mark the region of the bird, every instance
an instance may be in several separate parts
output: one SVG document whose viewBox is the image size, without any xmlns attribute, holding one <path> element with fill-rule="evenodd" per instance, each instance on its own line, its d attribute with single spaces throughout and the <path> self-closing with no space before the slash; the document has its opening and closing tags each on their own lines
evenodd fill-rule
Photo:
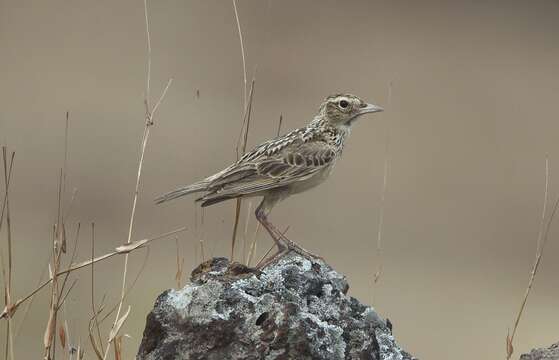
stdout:
<svg viewBox="0 0 559 360">
<path fill-rule="evenodd" d="M 164 194 L 154 201 L 159 204 L 193 193 L 203 193 L 195 200 L 205 207 L 233 199 L 259 196 L 263 198 L 255 211 L 256 220 L 265 228 L 277 247 L 277 253 L 270 260 L 293 250 L 305 255 L 316 256 L 290 240 L 269 221 L 268 217 L 274 206 L 292 195 L 301 193 L 315 187 L 328 178 L 337 161 L 341 156 L 345 143 L 356 120 L 363 115 L 383 111 L 382 107 L 364 101 L 355 95 L 341 93 L 328 96 L 321 104 L 317 113 L 307 126 L 302 127 L 262 143 L 246 153 L 231 165 L 213 175 L 194 183 Z"/>
</svg>

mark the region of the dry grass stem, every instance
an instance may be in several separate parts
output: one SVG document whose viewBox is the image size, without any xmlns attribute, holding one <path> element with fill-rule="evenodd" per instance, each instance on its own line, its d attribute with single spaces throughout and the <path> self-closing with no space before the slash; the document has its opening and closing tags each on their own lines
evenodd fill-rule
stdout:
<svg viewBox="0 0 559 360">
<path fill-rule="evenodd" d="M 19 335 L 24 324 L 30 309 L 34 301 L 34 296 L 31 296 L 29 300 L 26 304 L 24 311 L 23 309 L 23 314 L 21 317 L 21 319 L 16 331 L 15 332 L 15 337 L 16 339 Z M 36 287 L 36 288 L 40 286 L 49 268 L 48 266 L 50 263 L 51 259 L 50 256 L 47 260 L 46 264 L 43 266 L 43 270 L 37 282 Z"/>
<path fill-rule="evenodd" d="M 255 230 L 253 234 L 253 237 L 245 263 L 249 267 L 251 262 L 252 263 L 256 250 L 257 246 L 257 237 L 261 224 L 262 223 L 258 222 L 256 224 Z"/>
<path fill-rule="evenodd" d="M 145 153 L 150 133 L 150 128 L 154 123 L 154 116 L 165 96 L 172 82 L 172 79 L 169 80 L 161 95 L 152 110 L 150 103 L 151 60 L 151 40 L 149 26 L 149 18 L 148 13 L 147 0 L 144 0 L 144 13 L 146 30 L 147 52 L 146 94 L 144 101 L 145 107 L 145 122 L 144 131 L 141 144 L 140 157 L 138 164 L 137 174 L 129 225 L 127 244 L 131 243 L 133 229 L 140 184 Z M 125 319 L 120 316 L 126 291 L 127 274 L 129 257 L 128 253 L 125 254 L 124 265 L 122 279 L 121 294 L 117 309 L 115 318 L 111 330 L 113 336 L 109 336 L 109 344 L 115 338 Z M 104 353 L 103 359 L 107 358 L 109 346 L 107 346 Z"/>
<path fill-rule="evenodd" d="M 241 132 L 236 147 L 236 156 L 238 160 L 246 150 L 246 143 L 248 134 L 250 118 L 250 112 L 249 107 L 251 107 L 254 82 L 254 78 L 252 82 L 249 96 L 250 100 L 247 97 L 247 74 L 245 50 L 244 45 L 242 32 L 239 17 L 236 0 L 232 0 L 235 16 L 240 46 L 243 71 L 243 123 L 241 127 Z M 233 228 L 232 232 L 231 251 L 230 257 L 232 262 L 234 259 L 234 255 L 237 231 L 242 203 L 242 199 L 238 198 L 235 204 L 235 212 Z M 243 132 L 243 130 L 245 135 L 241 153 L 239 151 L 239 146 Z"/>
<path fill-rule="evenodd" d="M 255 81 L 253 77 L 251 84 L 248 103 L 245 109 L 243 119 L 243 123 L 241 129 L 241 134 L 238 141 L 236 150 L 237 154 L 237 158 L 239 158 L 239 145 L 240 143 L 241 156 L 246 152 L 246 148 L 248 139 L 248 134 L 250 126 L 250 122 L 252 109 L 252 104 L 254 89 Z M 242 198 L 237 198 L 236 201 L 234 222 L 233 227 L 232 234 L 231 249 L 231 253 L 230 257 L 233 262 L 234 258 L 234 253 L 236 240 L 239 221 L 242 202 Z M 242 136 L 242 144 L 240 142 Z M 241 135 L 244 133 L 244 136 Z"/>
<path fill-rule="evenodd" d="M 89 327 L 89 339 L 95 354 L 98 360 L 102 360 L 103 358 L 103 352 L 100 348 L 99 345 L 96 340 L 94 335 L 93 330 L 95 327 L 95 319 L 99 314 L 102 310 L 100 308 L 99 312 L 95 313 L 91 319 L 90 318 Z"/>
<path fill-rule="evenodd" d="M 374 303 L 375 285 L 377 285 L 383 272 L 382 245 L 382 239 L 384 223 L 385 201 L 387 189 L 387 183 L 389 172 L 389 162 L 390 164 L 389 148 L 390 138 L 389 127 L 387 126 L 385 138 L 384 166 L 383 171 L 383 185 L 381 190 L 380 207 L 377 236 L 376 248 L 377 268 L 373 276 L 373 294 L 372 303 Z M 391 109 L 393 81 L 390 81 L 388 89 L 388 108 Z"/>
<path fill-rule="evenodd" d="M 114 346 L 115 360 L 122 360 L 122 336 L 118 336 L 115 340 L 114 342 Z"/>
<path fill-rule="evenodd" d="M 130 305 L 125 314 L 121 317 L 119 319 L 116 325 L 113 329 L 111 329 L 109 336 L 109 343 L 112 343 L 114 339 L 117 335 L 130 313 L 131 309 Z"/>
<path fill-rule="evenodd" d="M 60 294 L 60 298 L 57 304 L 58 304 L 57 307 L 60 308 L 63 306 L 66 299 L 77 282 L 77 278 L 72 281 L 72 283 L 64 295 L 62 297 L 62 293 Z"/>
<path fill-rule="evenodd" d="M 63 326 L 62 324 L 59 328 L 59 338 L 60 344 L 63 350 L 66 346 L 66 334 Z"/>
<path fill-rule="evenodd" d="M 248 236 L 248 230 L 250 218 L 252 214 L 252 201 L 248 202 L 247 210 L 245 218 L 245 221 L 243 233 L 243 240 L 242 257 L 246 257 L 247 252 L 246 246 L 247 248 Z"/>
<path fill-rule="evenodd" d="M 62 251 L 61 245 L 62 233 L 61 219 L 62 207 L 62 187 L 63 169 L 60 170 L 58 189 L 58 203 L 57 222 L 53 225 L 52 246 L 52 261 L 50 265 L 51 273 L 50 279 L 51 287 L 48 322 L 44 333 L 43 340 L 44 352 L 42 357 L 46 360 L 54 359 L 56 350 L 56 337 L 55 337 L 57 314 L 58 310 L 57 306 L 59 297 L 62 292 L 59 288 L 58 277 L 59 277 L 58 273 L 61 261 Z"/>
<path fill-rule="evenodd" d="M 279 137 L 281 133 L 281 131 L 283 120 L 283 116 L 284 115 L 280 114 L 278 125 L 276 136 L 277 137 Z"/>
<path fill-rule="evenodd" d="M 242 33 L 240 23 L 236 2 L 236 0 L 232 0 L 234 9 L 237 27 L 240 44 L 241 54 L 242 58 L 243 72 L 243 94 L 244 104 L 243 108 L 246 109 L 247 105 L 247 72 L 246 67 L 245 52 Z"/>
<path fill-rule="evenodd" d="M 179 289 L 182 287 L 181 284 L 183 274 L 184 264 L 185 259 L 180 257 L 180 251 L 179 242 L 178 238 L 175 239 L 176 243 L 176 260 L 177 270 L 175 276 L 175 280 L 177 283 L 177 288 Z"/>
<path fill-rule="evenodd" d="M 91 224 L 91 304 L 94 322 L 98 338 L 99 344 L 101 348 L 101 352 L 105 353 L 104 352 L 99 323 L 98 321 L 97 312 L 95 304 L 95 283 L 94 272 L 95 274 L 94 268 L 95 248 L 95 224 L 93 221 Z M 94 346 L 96 344 L 91 344 Z"/>
<path fill-rule="evenodd" d="M 168 232 L 152 238 L 136 241 L 132 243 L 117 247 L 114 251 L 97 257 L 92 260 L 91 259 L 75 264 L 73 264 L 66 269 L 60 271 L 54 275 L 54 274 L 47 280 L 23 298 L 19 299 L 9 307 L 5 307 L 0 315 L 0 319 L 3 319 L 14 313 L 21 304 L 29 300 L 37 293 L 52 282 L 54 277 L 58 277 L 61 275 L 72 272 L 85 267 L 89 266 L 93 263 L 97 263 L 105 260 L 117 255 L 123 255 L 144 247 L 155 240 L 174 235 L 187 229 L 183 227 L 178 229 Z"/>
<path fill-rule="evenodd" d="M 201 262 L 205 262 L 205 228 L 204 223 L 205 225 L 205 210 L 206 209 L 202 208 L 200 218 L 200 223 L 199 240 L 200 254 L 201 258 Z"/>
<path fill-rule="evenodd" d="M 514 351 L 513 341 L 517 331 L 519 323 L 523 313 L 535 279 L 543 255 L 543 251 L 547 241 L 549 232 L 558 207 L 559 207 L 559 198 L 555 202 L 551 213 L 546 223 L 545 219 L 547 211 L 549 178 L 549 161 L 546 156 L 545 163 L 545 184 L 544 197 L 540 225 L 537 242 L 536 257 L 530 273 L 528 284 L 513 326 L 512 334 L 507 333 L 506 342 L 506 360 L 510 359 Z"/>
<path fill-rule="evenodd" d="M 7 234 L 7 241 L 8 257 L 7 272 L 4 266 L 4 262 L 2 258 L 2 270 L 4 285 L 4 302 L 6 307 L 8 308 L 12 306 L 12 288 L 13 258 L 11 222 L 9 199 L 9 190 L 12 174 L 15 152 L 12 152 L 8 163 L 7 149 L 4 145 L 2 148 L 4 175 L 4 199 L 2 207 L 2 212 L 0 216 L 0 230 L 1 230 L 5 215 Z M 14 352 L 13 326 L 12 315 L 10 312 L 6 326 L 5 353 L 5 359 L 15 359 Z"/>
<path fill-rule="evenodd" d="M 126 290 L 124 299 L 126 300 L 144 271 L 148 261 L 149 257 L 150 250 L 149 246 L 148 246 L 144 248 L 146 251 L 145 257 L 139 270 L 131 284 Z M 118 306 L 118 302 L 102 317 L 99 323 L 101 324 L 113 314 L 116 310 Z"/>
</svg>

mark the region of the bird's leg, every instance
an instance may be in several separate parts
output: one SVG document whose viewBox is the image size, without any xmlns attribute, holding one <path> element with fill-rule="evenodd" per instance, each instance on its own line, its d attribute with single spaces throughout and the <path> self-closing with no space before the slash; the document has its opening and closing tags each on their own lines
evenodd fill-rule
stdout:
<svg viewBox="0 0 559 360">
<path fill-rule="evenodd" d="M 266 212 L 261 204 L 257 209 L 255 213 L 257 219 L 268 232 L 278 247 L 278 251 L 257 267 L 262 268 L 269 264 L 276 259 L 284 255 L 290 251 L 294 251 L 305 257 L 323 260 L 320 256 L 314 254 L 301 247 L 297 244 L 288 238 L 268 220 Z"/>
<path fill-rule="evenodd" d="M 325 260 L 323 258 L 315 254 L 310 252 L 291 240 L 286 237 L 283 233 L 280 233 L 280 234 L 282 238 L 287 244 L 288 251 L 289 250 L 291 250 L 296 252 L 305 257 L 309 258 L 313 258 L 321 260 Z"/>
<path fill-rule="evenodd" d="M 274 241 L 278 249 L 278 253 L 285 251 L 288 247 L 282 242 L 286 240 L 283 236 L 271 222 L 269 222 L 265 213 L 260 206 L 256 211 L 255 215 L 257 219 L 261 224 L 267 231 Z"/>
<path fill-rule="evenodd" d="M 289 239 L 278 229 L 270 222 L 267 218 L 273 207 L 276 204 L 283 198 L 284 194 L 278 192 L 274 194 L 269 194 L 265 196 L 255 212 L 255 216 L 260 223 L 267 231 L 270 235 L 278 248 L 278 252 L 259 265 L 258 268 L 262 268 L 269 264 L 273 261 L 286 254 L 290 251 L 294 251 L 305 257 L 318 259 L 322 260 L 322 258 L 304 249 Z"/>
<path fill-rule="evenodd" d="M 266 213 L 263 208 L 262 203 L 257 209 L 255 213 L 257 219 L 260 223 L 267 231 L 274 241 L 279 250 L 276 253 L 264 261 L 257 265 L 257 268 L 261 269 L 268 265 L 276 259 L 286 254 L 289 250 L 288 246 L 285 245 L 283 241 L 283 236 L 277 229 L 273 224 L 268 221 Z"/>
</svg>

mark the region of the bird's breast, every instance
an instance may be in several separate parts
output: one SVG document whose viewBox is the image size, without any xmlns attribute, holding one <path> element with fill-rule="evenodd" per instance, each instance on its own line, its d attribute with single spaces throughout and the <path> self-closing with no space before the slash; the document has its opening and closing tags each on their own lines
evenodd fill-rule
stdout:
<svg viewBox="0 0 559 360">
<path fill-rule="evenodd" d="M 329 176 L 334 167 L 335 161 L 332 164 L 317 172 L 312 176 L 307 179 L 294 183 L 289 186 L 290 190 L 290 194 L 294 194 L 306 191 L 319 185 L 326 180 Z"/>
</svg>

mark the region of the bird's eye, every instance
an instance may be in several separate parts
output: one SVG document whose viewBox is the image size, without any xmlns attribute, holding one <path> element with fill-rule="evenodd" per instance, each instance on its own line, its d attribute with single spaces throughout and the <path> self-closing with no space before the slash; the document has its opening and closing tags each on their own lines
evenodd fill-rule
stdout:
<svg viewBox="0 0 559 360">
<path fill-rule="evenodd" d="M 344 100 L 340 100 L 339 102 L 339 106 L 344 109 L 348 107 L 349 105 L 348 101 Z"/>
</svg>

